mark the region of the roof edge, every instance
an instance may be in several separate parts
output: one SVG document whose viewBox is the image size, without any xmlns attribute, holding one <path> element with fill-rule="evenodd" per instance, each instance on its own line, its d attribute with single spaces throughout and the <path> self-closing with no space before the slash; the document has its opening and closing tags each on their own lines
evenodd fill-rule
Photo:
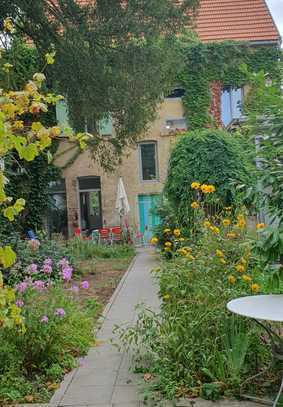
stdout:
<svg viewBox="0 0 283 407">
<path fill-rule="evenodd" d="M 271 18 L 274 26 L 277 32 L 278 36 L 278 40 L 281 46 L 282 42 L 282 38 L 276 23 L 274 19 L 270 9 L 268 5 L 266 0 L 263 0 L 264 3 Z"/>
</svg>

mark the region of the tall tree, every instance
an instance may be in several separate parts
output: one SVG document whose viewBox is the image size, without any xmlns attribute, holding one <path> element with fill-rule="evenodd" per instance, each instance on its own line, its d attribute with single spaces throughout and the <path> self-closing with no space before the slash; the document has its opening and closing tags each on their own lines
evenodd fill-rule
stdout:
<svg viewBox="0 0 283 407">
<path fill-rule="evenodd" d="M 121 153 L 123 147 L 134 142 L 154 118 L 157 106 L 165 92 L 169 89 L 176 77 L 176 72 L 182 65 L 176 39 L 177 34 L 190 27 L 198 4 L 198 0 L 185 0 L 181 1 L 161 0 L 87 0 L 10 0 L 9 11 L 16 22 L 18 30 L 31 38 L 43 56 L 53 45 L 56 55 L 56 62 L 50 69 L 59 91 L 67 98 L 72 124 L 78 130 L 84 130 L 86 122 L 89 131 L 97 134 L 99 121 L 111 115 L 115 124 L 116 137 L 108 140 L 116 153 Z M 97 135 L 90 143 L 97 154 L 103 142 Z"/>
</svg>

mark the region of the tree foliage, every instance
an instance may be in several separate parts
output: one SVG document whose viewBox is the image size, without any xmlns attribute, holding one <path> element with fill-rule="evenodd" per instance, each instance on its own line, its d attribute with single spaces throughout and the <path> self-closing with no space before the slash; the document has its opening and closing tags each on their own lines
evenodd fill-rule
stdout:
<svg viewBox="0 0 283 407">
<path fill-rule="evenodd" d="M 42 91 L 42 85 L 46 79 L 44 73 L 35 73 L 31 79 L 19 90 L 10 89 L 10 76 L 13 65 L 7 62 L 1 67 L 7 76 L 6 86 L 0 90 L 0 212 L 7 222 L 14 222 L 19 214 L 23 212 L 25 207 L 25 200 L 21 197 L 15 197 L 8 195 L 7 186 L 9 182 L 9 174 L 7 163 L 13 162 L 15 151 L 21 161 L 32 162 L 44 152 L 51 149 L 53 140 L 60 135 L 60 128 L 55 126 L 49 127 L 40 122 L 38 116 L 42 112 L 48 112 L 48 105 L 55 104 L 61 97 L 50 93 L 46 95 Z M 21 314 L 21 310 L 15 303 L 15 294 L 14 290 L 8 287 L 4 287 L 2 274 L 0 270 L 0 328 L 5 327 L 9 328 L 16 326 L 23 331 L 24 330 L 23 321 Z M 12 266 L 16 259 L 16 254 L 11 246 L 1 241 L 0 246 L 0 267 L 6 269 Z M 71 138 L 78 141 L 83 148 L 85 135 L 78 135 L 77 137 L 71 134 Z M 6 20 L 3 27 L 9 32 L 13 30 L 13 26 L 10 20 Z M 46 62 L 51 63 L 49 54 Z M 50 150 L 47 158 L 49 159 L 51 155 Z M 30 121 L 26 118 L 31 115 Z"/>
<path fill-rule="evenodd" d="M 275 280 L 279 283 L 278 276 L 283 277 L 283 270 L 282 266 L 283 262 L 283 104 L 281 83 L 282 79 L 281 74 L 281 80 L 272 82 L 268 76 L 263 71 L 256 75 L 250 75 L 250 81 L 252 90 L 246 104 L 246 112 L 248 116 L 248 128 L 252 137 L 257 139 L 258 149 L 257 153 L 258 171 L 258 179 L 257 188 L 248 192 L 253 193 L 258 207 L 265 216 L 268 226 L 262 232 L 262 238 L 259 243 L 261 253 L 264 255 L 268 265 L 272 267 L 276 262 L 280 261 L 281 265 L 281 271 L 274 274 Z"/>
<path fill-rule="evenodd" d="M 9 157 L 5 159 L 6 170 L 9 174 L 9 182 L 6 186 L 7 195 L 15 199 L 19 196 L 26 200 L 25 210 L 18 216 L 16 224 L 7 223 L 4 217 L 0 215 L 0 232 L 4 238 L 9 240 L 16 232 L 23 233 L 30 228 L 35 230 L 41 228 L 43 224 L 44 218 L 49 202 L 49 182 L 58 178 L 59 170 L 52 164 L 48 162 L 48 156 L 46 151 L 42 151 L 38 157 L 32 162 L 22 161 L 16 151 L 13 151 Z M 36 72 L 40 71 L 41 63 L 40 57 L 35 48 L 29 46 L 16 37 L 3 53 L 0 62 L 0 87 L 8 89 L 16 90 L 25 86 L 28 81 Z M 56 119 L 54 106 L 49 106 L 48 111 L 37 114 L 37 120 L 46 126 L 54 126 L 56 123 Z M 34 117 L 29 111 L 23 117 L 25 123 L 31 123 Z M 7 76 L 4 68 L 7 62 L 14 66 Z M 54 154 L 57 149 L 58 143 L 52 143 L 52 153 Z M 48 91 L 46 82 L 42 87 L 44 90 Z"/>
<path fill-rule="evenodd" d="M 169 0 L 130 0 L 126 1 L 108 0 L 90 1 L 88 6 L 80 6 L 73 0 L 39 0 L 35 2 L 28 0 L 12 0 L 10 6 L 12 15 L 15 19 L 18 30 L 31 38 L 42 55 L 52 46 L 56 52 L 56 60 L 51 73 L 58 87 L 58 91 L 66 96 L 73 125 L 77 130 L 84 131 L 86 123 L 89 132 L 97 133 L 99 120 L 112 116 L 117 136 L 106 140 L 96 137 L 89 145 L 98 155 L 102 143 L 110 144 L 111 149 L 120 154 L 123 147 L 132 143 L 146 129 L 149 122 L 154 118 L 157 104 L 175 79 L 177 71 L 181 64 L 175 34 L 181 32 L 184 26 L 189 27 L 192 13 L 196 8 L 198 0 L 187 0 L 178 4 Z M 103 148 L 101 154 L 106 154 Z"/>
</svg>

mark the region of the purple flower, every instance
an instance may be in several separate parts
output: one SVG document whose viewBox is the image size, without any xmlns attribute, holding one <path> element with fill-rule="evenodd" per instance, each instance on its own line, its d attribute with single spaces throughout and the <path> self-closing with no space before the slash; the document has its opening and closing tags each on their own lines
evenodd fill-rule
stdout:
<svg viewBox="0 0 283 407">
<path fill-rule="evenodd" d="M 67 259 L 66 258 L 62 258 L 58 263 L 59 266 L 63 268 L 62 269 L 69 266 L 69 263 Z"/>
<path fill-rule="evenodd" d="M 33 288 L 39 291 L 41 291 L 45 289 L 46 288 L 45 286 L 45 282 L 41 280 L 37 280 L 32 283 Z"/>
<path fill-rule="evenodd" d="M 81 288 L 84 289 L 89 289 L 89 282 L 88 281 L 84 281 L 82 282 L 81 283 Z"/>
<path fill-rule="evenodd" d="M 73 270 L 72 267 L 68 266 L 67 266 L 63 268 L 61 273 L 63 280 L 68 281 L 70 281 L 72 278 L 72 274 Z"/>
<path fill-rule="evenodd" d="M 38 272 L 37 268 L 37 264 L 34 263 L 30 264 L 27 268 L 27 272 L 30 274 L 36 274 Z"/>
<path fill-rule="evenodd" d="M 24 301 L 20 299 L 18 299 L 18 301 L 17 299 L 15 303 L 17 307 L 22 308 L 24 305 Z"/>
<path fill-rule="evenodd" d="M 43 315 L 40 321 L 40 322 L 44 323 L 48 323 L 49 319 L 48 316 L 44 315 L 44 317 Z"/>
<path fill-rule="evenodd" d="M 28 286 L 28 283 L 24 281 L 20 283 L 15 286 L 16 291 L 20 292 L 18 293 L 23 293 L 27 290 Z"/>
<path fill-rule="evenodd" d="M 66 315 L 64 314 L 66 314 L 64 309 L 62 308 L 57 308 L 54 313 L 54 315 L 62 318 Z"/>
<path fill-rule="evenodd" d="M 44 274 L 51 274 L 52 272 L 52 266 L 48 264 L 46 264 L 44 263 L 42 270 Z"/>
<path fill-rule="evenodd" d="M 46 258 L 44 261 L 44 265 L 47 265 L 52 267 L 52 264 L 53 262 L 51 258 Z"/>
</svg>

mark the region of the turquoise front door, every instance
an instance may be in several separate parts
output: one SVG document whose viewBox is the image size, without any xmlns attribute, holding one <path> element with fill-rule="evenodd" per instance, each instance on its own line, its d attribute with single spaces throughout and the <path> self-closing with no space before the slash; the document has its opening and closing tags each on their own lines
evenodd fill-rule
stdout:
<svg viewBox="0 0 283 407">
<path fill-rule="evenodd" d="M 158 204 L 160 199 L 160 195 L 139 195 L 138 200 L 139 211 L 140 225 L 140 230 L 144 235 L 146 240 L 149 240 L 152 236 L 154 232 L 154 227 L 160 224 L 160 220 L 158 216 L 155 212 L 156 205 Z"/>
</svg>

